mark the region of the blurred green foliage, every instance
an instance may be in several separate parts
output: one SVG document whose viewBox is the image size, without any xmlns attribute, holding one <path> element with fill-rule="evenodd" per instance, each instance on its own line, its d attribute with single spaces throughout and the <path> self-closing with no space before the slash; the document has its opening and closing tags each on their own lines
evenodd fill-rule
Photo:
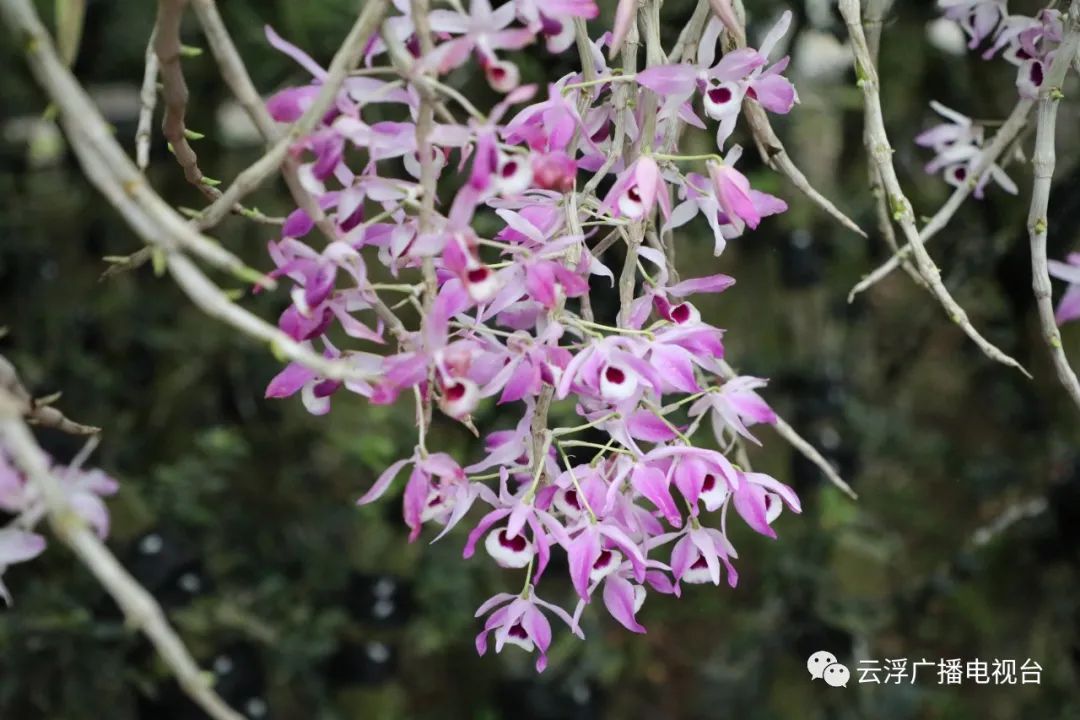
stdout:
<svg viewBox="0 0 1080 720">
<path fill-rule="evenodd" d="M 327 418 L 313 418 L 296 402 L 265 402 L 262 391 L 279 366 L 269 353 L 201 315 L 173 285 L 144 269 L 101 283 L 102 256 L 132 253 L 138 241 L 83 179 L 69 155 L 52 164 L 30 154 L 23 140 L 0 143 L 0 321 L 9 331 L 0 346 L 35 392 L 63 391 L 62 406 L 73 418 L 105 428 L 95 461 L 122 480 L 110 544 L 161 599 L 202 664 L 219 672 L 221 692 L 252 718 L 770 718 L 1078 718 L 1080 502 L 1075 412 L 1056 385 L 1037 336 L 1028 275 L 1023 200 L 998 193 L 967 205 L 932 251 L 976 325 L 1033 371 L 1034 383 L 986 361 L 901 272 L 850 306 L 846 291 L 884 252 L 876 232 L 868 243 L 836 227 L 747 151 L 743 164 L 755 186 L 785 195 L 793 209 L 713 258 L 707 229 L 695 225 L 679 235 L 679 261 L 687 273 L 730 272 L 739 284 L 700 308 L 728 330 L 728 355 L 745 372 L 772 377 L 769 400 L 836 461 L 862 497 L 854 504 L 840 495 L 766 429 L 753 463 L 797 486 L 805 512 L 779 520 L 780 543 L 735 528 L 741 578 L 737 589 L 688 586 L 681 600 L 651 595 L 640 615 L 650 633 L 629 635 L 595 607 L 585 615 L 586 644 L 558 631 L 549 670 L 538 678 L 522 653 L 475 657 L 473 608 L 521 579 L 461 556 L 462 531 L 435 545 L 407 545 L 396 499 L 358 510 L 353 502 L 386 464 L 409 453 L 414 432 L 409 407 L 373 407 L 341 395 Z M 162 667 L 72 557 L 56 546 L 39 561 L 8 571 L 17 606 L 0 614 L 0 717 L 21 720 L 192 718 Z M 924 176 L 911 138 L 931 121 L 925 102 L 932 97 L 981 118 L 1004 118 L 1013 98 L 1009 68 L 946 55 L 925 44 L 932 2 L 902 2 L 885 30 L 881 73 L 896 159 L 917 208 L 928 216 L 947 195 L 943 182 Z M 874 219 L 861 146 L 861 114 L 850 76 L 829 84 L 795 76 L 804 103 L 777 128 L 808 175 L 869 229 Z M 262 92 L 305 80 L 302 71 L 263 41 L 264 22 L 326 63 L 358 3 L 230 0 L 221 9 Z M 805 658 L 826 648 L 854 668 L 860 658 L 1034 658 L 1044 667 L 1041 686 L 962 686 L 858 684 L 836 690 L 806 677 Z M 77 75 L 93 88 L 137 89 L 154 3 L 90 2 Z M 183 62 L 192 94 L 190 126 L 208 135 L 196 145 L 206 174 L 228 180 L 256 156 L 258 148 L 228 143 L 215 113 L 228 96 L 206 54 Z M 1076 245 L 1080 199 L 1076 146 L 1060 151 L 1051 222 L 1052 256 Z M 4 42 L 0 123 L 39 116 L 46 106 L 11 44 Z M 266 267 L 267 228 L 231 217 L 216 235 L 257 266 Z M 198 205 L 157 136 L 150 181 L 176 205 Z M 553 59 L 535 48 L 518 56 L 526 80 L 542 82 L 574 68 L 572 56 Z M 458 425 L 438 420 L 431 442 L 460 458 L 476 457 L 479 443 Z M 972 536 L 1008 510 L 1035 501 L 1044 505 L 979 545 Z M 689 0 L 668 0 L 664 35 L 670 44 L 693 8 Z M 41 442 L 62 461 L 78 451 L 76 440 L 42 431 Z M 277 184 L 252 198 L 268 214 L 291 209 Z M 275 318 L 287 299 L 270 294 L 242 300 L 263 317 Z M 482 107 L 491 94 L 468 70 L 453 77 Z M 751 2 L 755 32 L 766 27 L 780 2 Z M 545 595 L 571 604 L 571 591 L 553 567 Z M 513 415 L 490 407 L 476 420 L 481 429 L 511 424 Z M 118 110 L 110 119 L 130 146 L 135 114 Z M 1065 102 L 1060 125 L 1074 142 L 1078 104 Z M 1073 357 L 1080 357 L 1079 330 L 1064 331 Z M 1030 183 L 1028 169 L 1012 169 L 1022 189 Z M 688 135 L 687 153 L 711 139 Z M 193 23 L 184 42 L 203 45 Z M 612 16 L 608 2 L 596 30 Z"/>
</svg>

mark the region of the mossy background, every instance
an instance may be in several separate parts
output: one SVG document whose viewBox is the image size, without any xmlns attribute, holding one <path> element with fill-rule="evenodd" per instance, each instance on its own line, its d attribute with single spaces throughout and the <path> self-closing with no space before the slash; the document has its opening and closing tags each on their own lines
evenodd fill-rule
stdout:
<svg viewBox="0 0 1080 720">
<path fill-rule="evenodd" d="M 409 406 L 374 407 L 341 395 L 327 418 L 312 418 L 297 401 L 265 401 L 262 391 L 279 366 L 270 353 L 201 315 L 172 283 L 144 269 L 102 282 L 103 256 L 132 253 L 139 242 L 84 179 L 62 144 L 0 137 L 0 324 L 9 330 L 0 347 L 38 394 L 63 390 L 62 406 L 73 418 L 105 428 L 94 461 L 121 479 L 110 545 L 161 600 L 202 664 L 220 672 L 219 689 L 253 718 L 770 718 L 991 719 L 1080 717 L 1080 465 L 1077 413 L 1056 383 L 1037 333 L 1024 222 L 1031 169 L 1022 161 L 1011 166 L 1020 197 L 991 188 L 985 201 L 970 201 L 931 248 L 948 284 L 979 328 L 1033 372 L 1034 382 L 983 358 L 925 294 L 900 273 L 849 305 L 846 291 L 885 254 L 876 228 L 861 144 L 861 99 L 849 72 L 832 83 L 794 77 L 804 102 L 776 128 L 811 179 L 872 233 L 869 242 L 841 229 L 761 165 L 742 126 L 743 168 L 756 186 L 783 195 L 793 208 L 712 258 L 708 229 L 696 223 L 678 234 L 683 273 L 730 272 L 739 284 L 700 305 L 704 315 L 727 329 L 728 357 L 745 372 L 774 378 L 766 396 L 839 464 L 862 498 L 850 503 L 766 429 L 753 461 L 798 488 L 805 513 L 781 518 L 778 543 L 735 529 L 741 579 L 737 589 L 688 586 L 682 601 L 652 594 L 640 615 L 648 635 L 627 634 L 597 608 L 587 612 L 585 644 L 557 630 L 549 671 L 538 677 L 522 652 L 476 658 L 474 608 L 491 593 L 518 586 L 521 577 L 460 556 L 463 531 L 436 545 L 407 544 L 396 497 L 358 511 L 353 502 L 388 463 L 409 453 L 414 433 Z M 197 718 L 147 646 L 128 630 L 92 578 L 58 545 L 39 560 L 7 571 L 17 606 L 0 612 L 0 717 L 15 720 Z M 882 55 L 884 99 L 898 167 L 919 213 L 930 216 L 949 189 L 920 170 L 928 156 L 910 140 L 931 122 L 931 97 L 978 118 L 1004 119 L 1014 103 L 1011 67 L 936 51 L 925 39 L 933 2 L 902 0 L 886 24 Z M 264 42 L 264 22 L 327 63 L 358 4 L 353 0 L 228 0 L 221 9 L 261 91 L 307 80 L 300 69 Z M 931 673 L 913 686 L 850 685 L 838 690 L 807 678 L 805 659 L 826 648 L 854 668 L 860 659 L 1033 658 L 1043 666 L 1041 685 L 941 686 Z M 76 72 L 100 97 L 129 97 L 137 90 L 154 3 L 91 0 Z M 208 135 L 196 145 L 204 172 L 227 181 L 257 156 L 257 147 L 229 142 L 216 113 L 228 96 L 208 55 L 183 61 L 192 96 L 189 126 Z M 1052 258 L 1077 247 L 1080 206 L 1076 102 L 1066 89 L 1050 221 Z M 41 114 L 46 104 L 7 36 L 0 45 L 0 125 Z M 189 187 L 156 135 L 150 181 L 173 204 L 196 206 L 203 200 Z M 215 236 L 260 268 L 273 229 L 230 217 Z M 526 80 L 541 81 L 573 68 L 573 55 L 555 59 L 535 48 L 516 56 Z M 439 419 L 430 442 L 462 459 L 478 457 L 478 443 L 459 426 Z M 693 9 L 691 0 L 666 2 L 664 38 L 669 46 Z M 110 105 L 118 136 L 131 148 L 136 119 L 129 102 Z M 749 0 L 753 35 L 767 30 L 781 3 Z M 1013 508 L 1033 511 L 980 545 L 974 535 Z M 483 107 L 492 98 L 481 78 L 462 70 L 451 78 Z M 280 183 L 251 198 L 268 214 L 291 210 Z M 274 318 L 288 300 L 280 292 L 242 300 L 263 317 Z M 40 440 L 59 460 L 72 457 L 79 441 L 42 430 Z M 513 423 L 512 410 L 486 407 L 476 421 L 482 429 Z M 545 594 L 570 603 L 571 591 L 554 569 Z M 1080 328 L 1063 331 L 1073 358 L 1080 358 Z M 812 14 L 796 1 L 796 30 L 807 33 Z M 687 153 L 711 142 L 704 134 L 688 137 Z M 185 42 L 205 45 L 190 17 Z M 819 31 L 844 37 L 837 16 Z M 612 2 L 594 28 L 610 22 Z"/>
</svg>

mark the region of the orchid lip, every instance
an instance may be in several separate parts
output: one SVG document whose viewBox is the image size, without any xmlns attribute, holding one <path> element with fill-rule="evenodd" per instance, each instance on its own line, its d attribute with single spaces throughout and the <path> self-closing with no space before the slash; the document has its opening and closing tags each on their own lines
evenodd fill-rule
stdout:
<svg viewBox="0 0 1080 720">
<path fill-rule="evenodd" d="M 713 103 L 722 104 L 729 102 L 734 95 L 730 89 L 723 87 L 718 87 L 708 91 L 708 97 Z"/>
<path fill-rule="evenodd" d="M 490 556 L 501 566 L 507 568 L 525 568 L 533 558 L 534 552 L 531 543 L 520 533 L 512 538 L 507 536 L 507 531 L 504 526 L 489 533 L 485 541 L 485 548 Z"/>
</svg>

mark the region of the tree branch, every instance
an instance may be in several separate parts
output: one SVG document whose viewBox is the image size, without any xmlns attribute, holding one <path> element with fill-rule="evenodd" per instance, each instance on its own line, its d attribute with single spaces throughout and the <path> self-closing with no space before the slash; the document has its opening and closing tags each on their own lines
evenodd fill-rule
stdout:
<svg viewBox="0 0 1080 720">
<path fill-rule="evenodd" d="M 766 111 L 755 100 L 747 99 L 743 106 L 744 115 L 750 128 L 763 160 L 771 169 L 784 175 L 813 202 L 844 226 L 863 237 L 867 237 L 866 233 L 840 210 L 827 198 L 814 188 L 804 174 L 795 164 L 788 154 L 785 147 L 773 129 Z M 745 12 L 741 0 L 733 0 L 736 14 L 741 24 L 740 32 L 728 35 L 728 41 L 738 48 L 746 47 L 745 22 Z"/>
<path fill-rule="evenodd" d="M 29 424 L 52 428 L 74 435 L 92 435 L 100 432 L 100 428 L 73 422 L 51 404 L 59 398 L 58 394 L 45 398 L 35 399 L 22 383 L 14 366 L 4 357 L 0 355 L 0 392 L 6 393 L 12 403 L 16 405 L 21 415 Z"/>
<path fill-rule="evenodd" d="M 136 147 L 136 164 L 140 171 L 145 172 L 149 165 L 152 130 L 152 120 L 157 101 L 157 82 L 159 71 L 159 63 L 155 49 L 156 27 L 150 37 L 146 51 L 144 76 L 140 92 L 140 111 L 135 139 Z"/>
<path fill-rule="evenodd" d="M 861 21 L 859 0 L 840 0 L 840 10 L 848 27 L 857 73 L 867 107 L 867 150 L 882 179 L 893 215 L 911 246 L 920 274 L 948 315 L 978 346 L 989 358 L 1018 370 L 1030 378 L 1029 373 L 1016 361 L 987 340 L 974 328 L 963 309 L 953 298 L 941 280 L 939 271 L 923 245 L 916 227 L 914 213 L 910 202 L 903 193 L 892 159 L 892 151 L 885 128 L 879 93 L 879 82 L 877 72 L 871 59 Z"/>
<path fill-rule="evenodd" d="M 867 169 L 870 189 L 875 199 L 875 208 L 880 232 L 894 255 L 899 255 L 899 247 L 894 227 L 890 215 L 887 201 L 880 174 L 871 162 Z M 871 59 L 876 69 L 879 60 L 880 40 L 885 13 L 892 4 L 892 0 L 868 0 L 863 22 L 864 29 L 867 35 L 867 42 Z M 905 259 L 900 262 L 904 270 L 918 286 L 924 284 L 916 269 Z M 864 119 L 864 134 L 870 123 Z"/>
<path fill-rule="evenodd" d="M 242 716 L 231 709 L 212 688 L 213 675 L 200 669 L 180 638 L 169 624 L 160 605 L 124 568 L 114 556 L 71 507 L 58 479 L 50 471 L 45 455 L 22 419 L 17 399 L 0 390 L 0 436 L 17 466 L 41 493 L 51 527 L 59 540 L 68 547 L 96 578 L 122 610 L 129 624 L 144 634 L 154 646 L 162 660 L 176 676 L 180 686 L 190 699 L 216 720 L 245 720 Z"/>
<path fill-rule="evenodd" d="M 162 134 L 171 145 L 172 151 L 188 182 L 213 200 L 217 195 L 212 187 L 204 182 L 204 177 L 198 165 L 197 157 L 188 140 L 185 117 L 189 94 L 184 77 L 181 62 L 180 28 L 187 0 L 158 0 L 158 10 L 155 29 L 152 35 L 154 48 L 160 68 L 164 114 L 162 122 Z"/>
<path fill-rule="evenodd" d="M 1062 87 L 1071 62 L 1080 47 L 1080 0 L 1073 0 L 1069 8 L 1065 33 L 1047 73 L 1039 95 L 1035 149 L 1033 159 L 1034 178 L 1030 208 L 1027 223 L 1030 237 L 1033 289 L 1037 304 L 1042 334 L 1049 348 L 1058 378 L 1075 404 L 1080 408 L 1080 383 L 1066 356 L 1056 322 L 1051 296 L 1051 286 L 1047 264 L 1048 207 L 1056 159 L 1055 142 L 1057 112 L 1062 96 Z"/>
<path fill-rule="evenodd" d="M 137 169 L 119 146 L 86 93 L 59 59 L 51 40 L 28 0 L 0 0 L 0 17 L 23 41 L 32 72 L 60 111 L 65 130 L 89 180 L 117 209 L 136 233 L 149 245 L 157 247 L 165 256 L 174 279 L 196 304 L 214 317 L 224 320 L 243 333 L 268 343 L 286 357 L 303 364 L 329 379 L 367 379 L 367 375 L 343 360 L 328 360 L 261 319 L 233 303 L 193 264 L 179 252 L 185 248 L 246 280 L 272 285 L 272 281 L 251 269 L 214 241 L 197 233 L 148 187 Z"/>
</svg>

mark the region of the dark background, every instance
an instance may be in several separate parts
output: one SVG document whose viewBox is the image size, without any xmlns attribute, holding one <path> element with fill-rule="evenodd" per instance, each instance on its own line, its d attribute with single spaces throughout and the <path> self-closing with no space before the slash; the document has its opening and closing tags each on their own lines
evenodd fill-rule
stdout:
<svg viewBox="0 0 1080 720">
<path fill-rule="evenodd" d="M 741 165 L 756 187 L 785 196 L 793 208 L 712 256 L 709 230 L 696 223 L 678 234 L 683 273 L 729 272 L 739 284 L 702 306 L 703 314 L 728 330 L 728 356 L 741 370 L 773 378 L 766 397 L 839 465 L 862 499 L 849 502 L 766 429 L 753 463 L 797 487 L 806 510 L 779 520 L 779 543 L 738 528 L 739 588 L 688 586 L 682 601 L 652 594 L 640 614 L 649 634 L 630 635 L 595 607 L 586 614 L 584 644 L 558 628 L 548 671 L 537 677 L 523 652 L 476 658 L 472 612 L 486 597 L 516 582 L 481 559 L 461 560 L 462 530 L 436 545 L 406 543 L 397 496 L 358 511 L 353 502 L 384 466 L 410 452 L 414 436 L 409 406 L 374 407 L 341 395 L 328 418 L 309 417 L 297 400 L 265 402 L 262 390 L 280 366 L 268 352 L 200 314 L 169 280 L 156 278 L 149 267 L 101 283 L 102 256 L 133 253 L 139 242 L 89 185 L 42 113 L 46 105 L 5 33 L 0 52 L 0 324 L 9 330 L 0 345 L 38 395 L 63 390 L 61 405 L 74 419 L 105 428 L 95 460 L 124 483 L 113 501 L 112 547 L 163 603 L 202 665 L 219 671 L 221 693 L 252 718 L 981 718 L 1078 718 L 1080 503 L 1077 412 L 1057 385 L 1036 329 L 1024 219 L 1031 178 L 1026 162 L 1010 167 L 1022 194 L 969 202 L 930 249 L 975 325 L 1033 372 L 1034 382 L 987 360 L 901 272 L 849 306 L 848 288 L 885 256 L 874 218 L 861 142 L 861 99 L 850 72 L 822 78 L 805 68 L 843 28 L 828 11 L 822 27 L 796 2 L 796 31 L 818 45 L 798 45 L 792 74 L 804 102 L 776 125 L 794 157 L 817 186 L 873 233 L 868 242 L 838 227 L 761 165 L 742 126 L 737 137 L 749 149 Z M 0 612 L 0 718 L 195 718 L 146 644 L 130 632 L 92 578 L 59 546 L 6 573 L 17 606 Z M 882 62 L 884 102 L 898 167 L 918 212 L 929 217 L 947 196 L 948 186 L 920 170 L 929 157 L 910 140 L 934 120 L 926 104 L 932 97 L 978 118 L 1004 119 L 1015 101 L 1012 67 L 937 50 L 925 39 L 934 4 L 904 0 L 886 25 Z M 75 67 L 130 148 L 153 3 L 89 1 L 85 39 Z M 260 27 L 267 22 L 326 64 L 358 3 L 227 0 L 221 9 L 261 92 L 307 80 L 300 68 L 268 47 Z M 858 659 L 1036 659 L 1043 667 L 1041 686 L 939 686 L 935 671 L 911 687 L 858 684 Z M 259 152 L 220 120 L 228 95 L 208 55 L 183 61 L 192 96 L 189 126 L 208 135 L 195 146 L 206 174 L 228 181 Z M 1058 166 L 1051 206 L 1050 256 L 1059 258 L 1076 245 L 1080 203 L 1075 101 L 1068 89 L 1061 109 Z M 215 235 L 262 269 L 273 229 L 231 217 Z M 170 203 L 201 204 L 156 135 L 150 179 Z M 804 660 L 824 648 L 854 668 L 846 690 L 809 681 Z M 554 59 L 535 47 L 515 57 L 528 81 L 574 70 L 574 54 Z M 462 459 L 478 457 L 477 443 L 455 423 L 437 421 L 430 442 Z M 664 43 L 669 47 L 693 9 L 690 0 L 666 2 Z M 263 211 L 280 215 L 292 209 L 279 182 L 251 198 Z M 752 37 L 768 28 L 780 3 L 750 0 Z M 40 441 L 62 461 L 76 453 L 80 441 L 42 430 Z M 450 78 L 483 108 L 491 93 L 466 70 Z M 288 300 L 281 293 L 242 301 L 272 320 Z M 553 571 L 545 594 L 569 604 L 572 590 Z M 488 406 L 476 420 L 482 429 L 514 421 Z M 1080 358 L 1080 329 L 1065 329 L 1066 350 Z M 684 152 L 707 151 L 709 135 L 689 136 Z M 205 46 L 190 16 L 184 41 Z"/>
</svg>

